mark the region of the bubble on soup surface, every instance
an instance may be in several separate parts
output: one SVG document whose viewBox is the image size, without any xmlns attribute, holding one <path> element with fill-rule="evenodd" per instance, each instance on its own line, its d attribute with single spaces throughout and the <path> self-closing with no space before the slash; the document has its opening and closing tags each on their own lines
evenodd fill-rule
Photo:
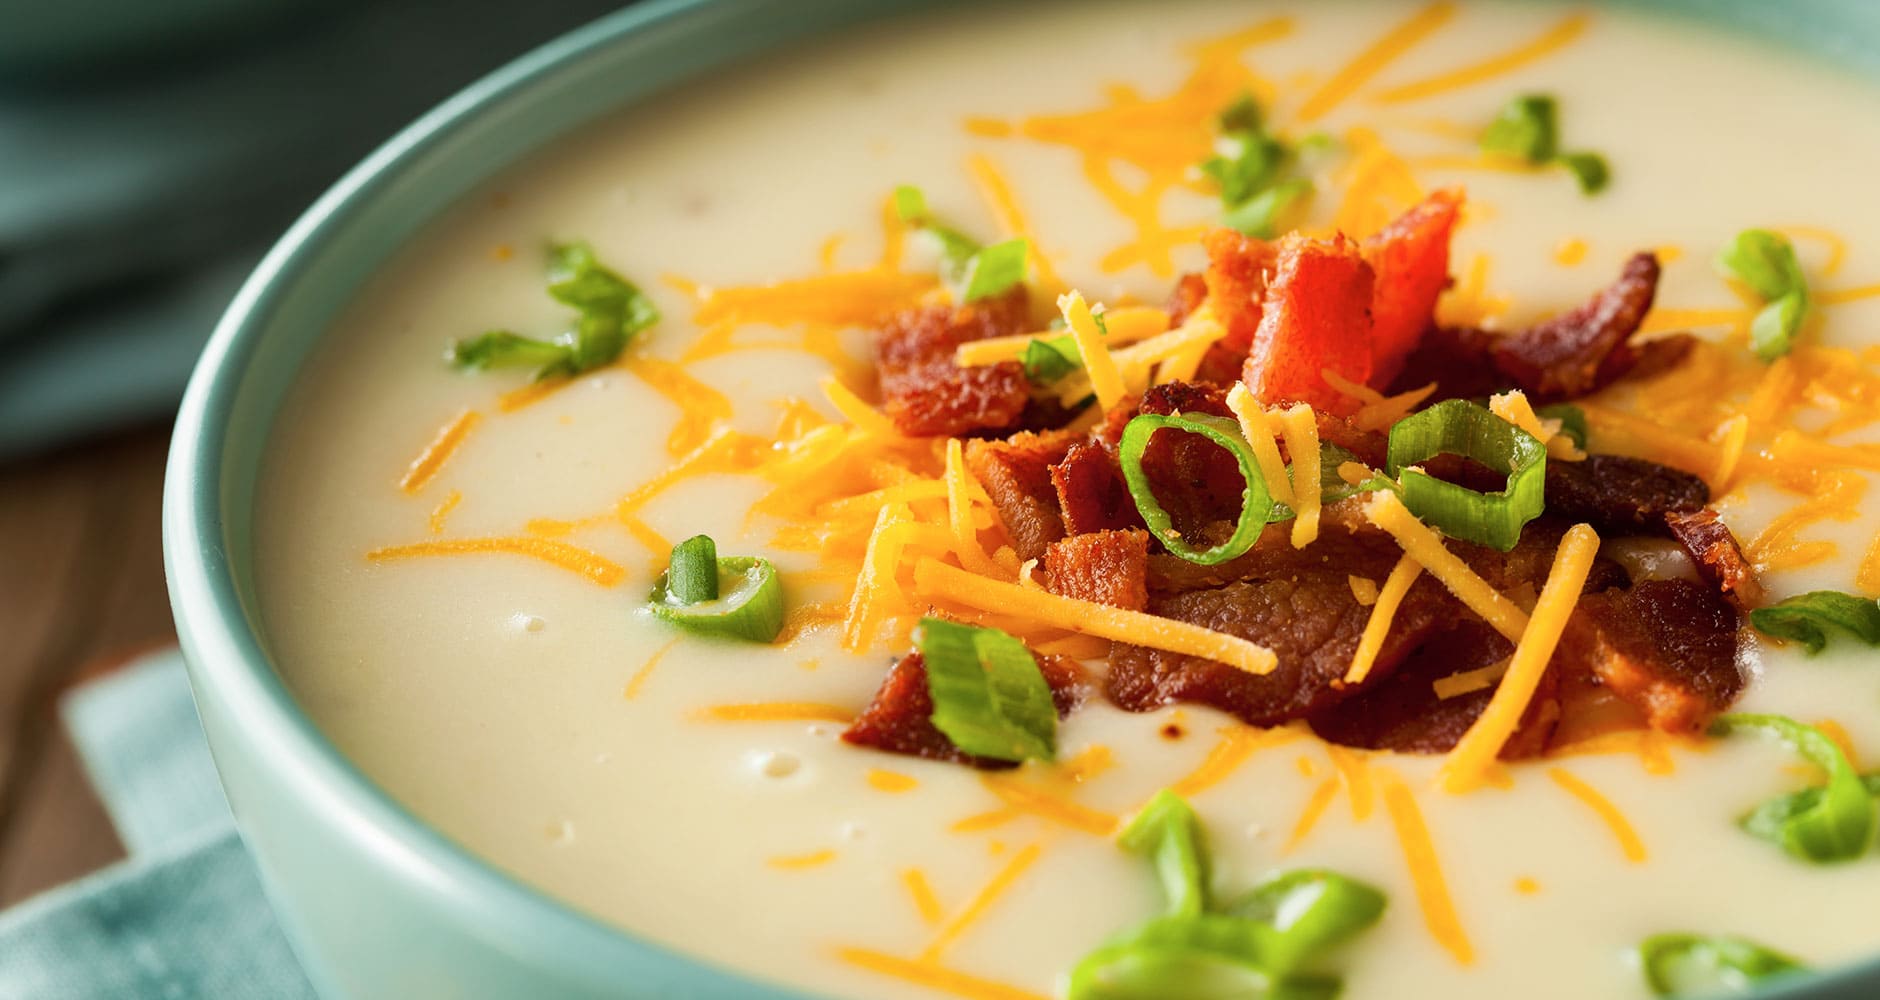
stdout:
<svg viewBox="0 0 1880 1000">
<path fill-rule="evenodd" d="M 509 624 L 517 631 L 525 633 L 539 633 L 545 630 L 548 622 L 542 617 L 524 612 L 518 612 L 510 617 Z"/>
<path fill-rule="evenodd" d="M 781 751 L 760 751 L 752 756 L 752 765 L 760 775 L 771 778 L 786 778 L 798 772 L 801 766 L 801 761 L 796 755 Z"/>
</svg>

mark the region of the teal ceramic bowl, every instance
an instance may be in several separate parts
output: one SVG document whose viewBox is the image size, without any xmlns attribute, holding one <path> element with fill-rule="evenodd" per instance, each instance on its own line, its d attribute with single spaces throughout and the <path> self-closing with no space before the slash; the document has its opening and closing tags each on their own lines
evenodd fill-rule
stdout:
<svg viewBox="0 0 1880 1000">
<path fill-rule="evenodd" d="M 749 980 L 635 939 L 540 894 L 452 844 L 388 798 L 315 729 L 278 678 L 257 622 L 251 515 L 260 460 L 282 397 L 333 317 L 395 249 L 472 188 L 553 140 L 626 105 L 726 64 L 862 21 L 928 5 L 939 0 L 662 0 L 630 8 L 546 46 L 481 81 L 408 128 L 344 178 L 299 220 L 251 277 L 214 333 L 180 410 L 166 488 L 164 526 L 170 591 L 201 717 L 243 836 L 254 853 L 282 925 L 322 996 L 332 1000 L 517 1000 L 521 998 L 647 998 L 807 1000 L 802 994 Z M 1729 24 L 1880 77 L 1880 4 L 1867 0 L 1635 0 L 1636 4 Z M 1768 1000 L 1853 1000 L 1880 996 L 1880 960 L 1768 993 Z"/>
</svg>

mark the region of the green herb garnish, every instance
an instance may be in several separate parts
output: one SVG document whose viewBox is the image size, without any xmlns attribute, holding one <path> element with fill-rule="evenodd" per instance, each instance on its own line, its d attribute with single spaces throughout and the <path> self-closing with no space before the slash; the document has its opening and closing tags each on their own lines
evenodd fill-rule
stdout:
<svg viewBox="0 0 1880 1000">
<path fill-rule="evenodd" d="M 1241 435 L 1237 422 L 1229 418 L 1194 414 L 1140 414 L 1126 424 L 1118 445 L 1118 457 L 1130 495 L 1148 528 L 1172 554 L 1200 565 L 1214 565 L 1234 558 L 1250 549 L 1274 514 L 1274 503 L 1252 450 Z M 1198 435 L 1227 450 L 1234 458 L 1245 482 L 1240 518 L 1230 539 L 1205 550 L 1193 548 L 1175 529 L 1168 513 L 1156 498 L 1142 462 L 1148 445 L 1155 432 L 1166 429 Z"/>
<path fill-rule="evenodd" d="M 1642 972 L 1655 997 L 1685 998 L 1734 996 L 1752 993 L 1763 980 L 1807 970 L 1800 961 L 1743 938 L 1682 933 L 1655 934 L 1637 947 Z"/>
<path fill-rule="evenodd" d="M 1788 353 L 1807 315 L 1810 304 L 1807 282 L 1790 241 L 1780 235 L 1761 228 L 1741 231 L 1718 255 L 1715 264 L 1723 274 L 1744 284 L 1766 303 L 1751 323 L 1752 344 L 1759 357 L 1768 362 Z"/>
<path fill-rule="evenodd" d="M 1051 691 L 1029 649 L 1017 638 L 997 629 L 973 627 L 931 617 L 922 619 L 916 642 L 924 661 L 928 685 L 934 706 L 930 721 L 961 751 L 975 756 L 1006 761 L 1055 759 L 1056 710 Z"/>
<path fill-rule="evenodd" d="M 1399 478 L 1404 504 L 1413 514 L 1452 537 L 1510 551 L 1519 540 L 1524 525 L 1544 509 L 1546 447 L 1542 442 L 1475 403 L 1464 400 L 1447 400 L 1401 419 L 1389 431 L 1386 472 Z M 1441 454 L 1461 455 L 1508 476 L 1506 489 L 1486 494 L 1440 480 L 1412 466 Z"/>
<path fill-rule="evenodd" d="M 647 606 L 655 616 L 692 632 L 766 643 L 775 640 L 785 622 L 785 606 L 780 577 L 771 561 L 756 557 L 718 557 L 713 539 L 701 534 L 674 546 L 668 568 L 656 581 Z"/>
<path fill-rule="evenodd" d="M 893 200 L 896 213 L 902 222 L 917 228 L 937 242 L 942 256 L 941 276 L 958 301 L 971 302 L 1001 294 L 1025 280 L 1030 245 L 1022 238 L 985 246 L 953 228 L 938 222 L 931 212 L 923 192 L 917 187 L 902 185 L 894 189 Z"/>
<path fill-rule="evenodd" d="M 660 318 L 657 307 L 636 285 L 600 264 L 591 247 L 583 242 L 551 246 L 548 293 L 556 300 L 579 311 L 573 329 L 550 340 L 531 338 L 508 331 L 493 331 L 452 344 L 446 359 L 458 368 L 477 369 L 536 367 L 536 380 L 573 376 L 612 363 L 638 333 L 653 325 Z"/>
<path fill-rule="evenodd" d="M 1028 342 L 1020 358 L 1020 363 L 1028 380 L 1037 385 L 1043 385 L 1058 381 L 1082 367 L 1081 356 L 1073 336 L 1060 336 L 1034 338 Z"/>
<path fill-rule="evenodd" d="M 1210 902 L 1208 851 L 1202 827 L 1189 805 L 1171 791 L 1161 791 L 1117 838 L 1121 847 L 1152 860 L 1168 903 L 1163 913 L 1123 932 L 1085 957 L 1071 973 L 1067 1000 L 1139 1000 L 1256 998 L 1260 1000 L 1331 1000 L 1342 986 L 1337 977 L 1300 971 L 1377 921 L 1385 907 L 1385 897 L 1373 888 L 1333 872 L 1313 869 L 1280 874 L 1223 907 Z"/>
<path fill-rule="evenodd" d="M 1819 796 L 1800 798 L 1788 797 L 1760 807 L 1743 820 L 1745 830 L 1781 845 L 1791 856 L 1818 863 L 1846 861 L 1864 855 L 1873 844 L 1880 814 L 1866 784 L 1854 770 L 1839 744 L 1818 729 L 1779 715 L 1732 713 L 1719 716 L 1710 727 L 1710 734 L 1721 737 L 1743 729 L 1761 730 L 1782 740 L 1827 774 L 1827 783 L 1818 790 Z"/>
<path fill-rule="evenodd" d="M 1752 610 L 1749 616 L 1751 625 L 1765 634 L 1801 642 L 1811 655 L 1820 652 L 1827 646 L 1829 631 L 1844 632 L 1870 646 L 1880 645 L 1880 601 L 1832 591 L 1816 591 L 1788 598 L 1774 605 Z"/>
<path fill-rule="evenodd" d="M 1556 100 L 1548 95 L 1531 94 L 1518 96 L 1505 105 L 1481 136 L 1478 144 L 1485 153 L 1515 158 L 1535 166 L 1557 164 L 1572 173 L 1584 194 L 1591 195 L 1602 191 L 1610 182 L 1610 170 L 1605 159 L 1596 153 L 1582 151 L 1561 153 L 1559 146 L 1558 112 Z"/>
<path fill-rule="evenodd" d="M 1303 178 L 1286 179 L 1282 177 L 1296 157 L 1283 141 L 1265 129 L 1260 109 L 1251 94 L 1244 94 L 1218 115 L 1215 154 L 1201 164 L 1199 169 L 1218 184 L 1224 212 L 1222 223 L 1253 237 L 1270 238 L 1276 234 L 1314 192 L 1313 183 Z"/>
<path fill-rule="evenodd" d="M 1570 404 L 1561 403 L 1540 407 L 1535 414 L 1542 419 L 1558 419 L 1561 423 L 1560 432 L 1569 438 L 1576 447 L 1585 449 L 1589 433 L 1589 425 L 1584 411 L 1580 408 Z"/>
</svg>

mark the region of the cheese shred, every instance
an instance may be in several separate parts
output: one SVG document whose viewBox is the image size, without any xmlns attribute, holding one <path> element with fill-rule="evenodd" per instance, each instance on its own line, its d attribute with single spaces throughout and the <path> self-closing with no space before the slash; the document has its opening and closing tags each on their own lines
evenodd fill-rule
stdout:
<svg viewBox="0 0 1880 1000">
<path fill-rule="evenodd" d="M 1346 685 L 1362 684 L 1368 676 L 1399 607 L 1411 587 L 1423 571 L 1423 567 L 1411 556 L 1406 554 L 1398 561 L 1381 588 L 1376 588 L 1371 613 L 1343 680 Z"/>
<path fill-rule="evenodd" d="M 1233 635 L 1174 620 L 1047 593 L 975 575 L 925 557 L 914 568 L 915 589 L 924 597 L 939 597 L 983 611 L 1020 615 L 1050 627 L 1222 662 L 1254 674 L 1270 673 L 1278 662 L 1272 650 Z"/>
<path fill-rule="evenodd" d="M 1058 306 L 1078 347 L 1084 366 L 1101 407 L 1107 410 L 1119 403 L 1126 394 L 1121 374 L 1097 326 L 1089 306 L 1079 292 L 1073 291 L 1059 297 Z"/>
<path fill-rule="evenodd" d="M 1530 621 L 1528 615 L 1506 597 L 1498 592 L 1445 547 L 1436 533 L 1412 515 L 1393 491 L 1379 491 L 1365 507 L 1365 514 L 1373 523 L 1394 537 L 1407 554 L 1439 580 L 1460 600 L 1510 641 L 1519 642 Z"/>
<path fill-rule="evenodd" d="M 1488 706 L 1445 759 L 1438 781 L 1445 790 L 1455 793 L 1470 791 L 1477 786 L 1519 724 L 1574 609 L 1599 548 L 1599 537 L 1589 525 L 1579 524 L 1569 529 L 1562 541 L 1529 623 Z"/>
</svg>

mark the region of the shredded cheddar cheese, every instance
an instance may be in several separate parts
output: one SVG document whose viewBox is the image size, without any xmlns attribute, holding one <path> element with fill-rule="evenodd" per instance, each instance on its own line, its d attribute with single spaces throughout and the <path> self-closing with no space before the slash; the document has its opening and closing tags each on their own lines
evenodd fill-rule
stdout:
<svg viewBox="0 0 1880 1000">
<path fill-rule="evenodd" d="M 416 458 L 409 465 L 399 483 L 399 489 L 408 494 L 415 494 L 421 491 L 438 473 L 482 418 L 480 412 L 465 408 L 444 425 Z"/>
<path fill-rule="evenodd" d="M 680 409 L 682 415 L 667 439 L 668 452 L 676 456 L 686 454 L 707 439 L 718 424 L 730 420 L 733 411 L 730 401 L 724 394 L 693 377 L 677 364 L 636 354 L 624 359 L 624 367 Z"/>
<path fill-rule="evenodd" d="M 1084 363 L 1084 369 L 1103 409 L 1107 410 L 1119 403 L 1126 394 L 1121 374 L 1096 324 L 1089 307 L 1080 293 L 1073 291 L 1060 297 L 1057 304 L 1074 339 Z"/>
<path fill-rule="evenodd" d="M 1445 700 L 1486 689 L 1494 685 L 1505 675 L 1510 661 L 1503 659 L 1487 666 L 1450 675 L 1433 681 L 1431 687 L 1438 698 Z"/>
<path fill-rule="evenodd" d="M 1106 310 L 1104 317 L 1108 335 L 1104 341 L 1113 346 L 1131 344 L 1167 332 L 1169 328 L 1169 316 L 1163 309 L 1147 307 L 1122 307 Z M 963 367 L 983 366 L 1019 359 L 1033 340 L 1063 335 L 1061 331 L 1044 330 L 1037 332 L 989 338 L 962 344 L 956 349 L 955 363 Z"/>
<path fill-rule="evenodd" d="M 844 628 L 843 647 L 852 651 L 864 650 L 873 642 L 878 618 L 902 602 L 895 576 L 903 545 L 903 535 L 894 529 L 901 525 L 912 523 L 912 515 L 906 504 L 898 503 L 881 507 L 869 539 Z"/>
<path fill-rule="evenodd" d="M 911 776 L 898 772 L 881 769 L 869 769 L 866 778 L 869 785 L 876 790 L 891 794 L 905 793 L 918 787 L 919 782 Z"/>
<path fill-rule="evenodd" d="M 1369 99 L 1374 103 L 1389 104 L 1412 102 L 1493 80 L 1530 65 L 1572 44 L 1583 35 L 1590 22 L 1590 16 L 1584 13 L 1574 13 L 1561 20 L 1537 37 L 1509 51 L 1497 54 L 1478 62 L 1433 76 L 1393 87 L 1372 95 Z"/>
<path fill-rule="evenodd" d="M 1226 403 L 1235 415 L 1273 499 L 1291 506 L 1294 498 L 1290 480 L 1276 444 L 1277 433 L 1266 410 L 1256 400 L 1243 382 L 1237 380 L 1227 395 Z"/>
<path fill-rule="evenodd" d="M 702 721 L 731 722 L 827 722 L 846 725 L 853 721 L 854 713 L 847 709 L 829 704 L 806 702 L 760 702 L 716 705 L 702 710 L 697 717 Z"/>
<path fill-rule="evenodd" d="M 816 851 L 800 855 L 771 857 L 767 862 L 768 866 L 780 870 L 805 870 L 824 866 L 837 859 L 837 852 L 832 849 L 822 849 Z"/>
<path fill-rule="evenodd" d="M 1564 461 L 1583 461 L 1587 454 L 1574 444 L 1571 439 L 1561 432 L 1561 421 L 1554 419 L 1544 421 L 1535 413 L 1524 392 L 1515 390 L 1491 396 L 1489 408 L 1494 415 L 1534 437 L 1547 448 L 1549 458 Z"/>
<path fill-rule="evenodd" d="M 970 1000 L 1052 1000 L 1043 995 L 954 970 L 926 960 L 910 960 L 863 948 L 845 947 L 837 949 L 836 956 L 845 963 L 883 976 Z"/>
<path fill-rule="evenodd" d="M 1405 53 L 1449 22 L 1458 10 L 1455 3 L 1442 0 L 1423 7 L 1409 19 L 1394 27 L 1326 81 L 1298 110 L 1296 117 L 1301 124 L 1310 124 L 1329 113 Z"/>
<path fill-rule="evenodd" d="M 945 911 L 930 883 L 923 872 L 918 868 L 908 868 L 902 872 L 902 882 L 907 889 L 918 914 L 924 922 L 932 926 L 940 925 L 945 916 Z"/>
<path fill-rule="evenodd" d="M 1497 591 L 1445 547 L 1436 533 L 1412 515 L 1393 491 L 1378 491 L 1363 509 L 1368 519 L 1394 537 L 1407 555 L 1438 579 L 1460 600 L 1510 641 L 1519 642 L 1529 622 L 1528 615 L 1506 597 Z"/>
<path fill-rule="evenodd" d="M 1171 785 L 1170 790 L 1186 798 L 1191 798 L 1227 779 L 1257 751 L 1289 742 L 1302 735 L 1296 728 L 1286 726 L 1263 729 L 1236 724 L 1223 729 L 1222 739 L 1195 769 Z"/>
<path fill-rule="evenodd" d="M 1373 807 L 1374 787 L 1366 755 L 1361 751 L 1328 742 L 1325 747 L 1328 756 L 1339 773 L 1348 793 L 1353 822 L 1362 822 L 1368 819 Z"/>
<path fill-rule="evenodd" d="M 1383 644 L 1395 615 L 1408 591 L 1423 571 L 1423 567 L 1410 555 L 1406 554 L 1395 565 L 1382 588 L 1373 587 L 1372 611 L 1343 680 L 1346 685 L 1362 684 L 1367 677 Z"/>
<path fill-rule="evenodd" d="M 1478 784 L 1520 722 L 1575 607 L 1599 548 L 1599 537 L 1589 525 L 1578 524 L 1567 531 L 1556 554 L 1550 573 L 1503 677 L 1488 707 L 1458 742 L 1445 761 L 1438 781 L 1449 792 L 1467 792 Z"/>
<path fill-rule="evenodd" d="M 1018 585 L 980 577 L 925 557 L 916 564 L 914 576 L 916 590 L 924 597 L 939 597 L 985 611 L 1000 611 L 1019 615 L 1056 628 L 1218 661 L 1255 674 L 1269 673 L 1278 662 L 1272 650 L 1229 634 L 1169 619 L 1033 590 Z"/>
<path fill-rule="evenodd" d="M 1043 847 L 1039 844 L 1031 844 L 1017 852 L 969 902 L 964 908 L 945 925 L 922 952 L 920 958 L 924 962 L 936 962 L 943 953 L 994 906 L 1002 895 L 1012 887 L 1043 855 Z"/>
<path fill-rule="evenodd" d="M 1378 584 L 1370 578 L 1353 575 L 1348 575 L 1347 581 L 1354 598 L 1360 606 L 1367 607 L 1374 606 L 1378 601 L 1380 594 Z"/>
<path fill-rule="evenodd" d="M 1101 837 L 1112 834 L 1120 823 L 1116 816 L 1084 806 L 1055 791 L 1010 775 L 989 775 L 983 778 L 985 786 L 997 796 L 1005 806 L 1020 813 L 1036 816 L 1077 831 Z"/>
<path fill-rule="evenodd" d="M 1647 860 L 1647 850 L 1631 823 L 1611 801 L 1576 775 L 1562 767 L 1553 767 L 1547 772 L 1551 780 L 1589 808 L 1607 825 L 1618 842 L 1623 855 L 1628 862 L 1638 864 Z"/>
<path fill-rule="evenodd" d="M 603 587 L 615 587 L 625 578 L 625 570 L 616 563 L 596 553 L 554 540 L 523 536 L 438 540 L 376 548 L 365 554 L 368 561 L 383 562 L 423 557 L 499 553 L 527 556 L 578 574 Z"/>
<path fill-rule="evenodd" d="M 624 688 L 623 695 L 626 700 L 635 700 L 640 695 L 653 672 L 672 648 L 681 640 L 676 637 L 656 650 L 633 675 Z"/>
<path fill-rule="evenodd" d="M 1384 771 L 1383 798 L 1401 847 L 1427 928 L 1431 934 L 1459 965 L 1473 965 L 1475 953 L 1450 897 L 1443 871 L 1425 820 L 1412 792 L 1394 773 Z"/>
<path fill-rule="evenodd" d="M 1292 491 L 1295 516 L 1291 529 L 1291 542 L 1294 548 L 1305 548 L 1318 538 L 1321 507 L 1320 491 L 1316 486 L 1320 481 L 1320 446 L 1317 428 L 1317 417 L 1311 405 L 1301 403 L 1291 406 L 1280 414 L 1281 429 L 1290 455 L 1295 482 L 1302 485 Z"/>
<path fill-rule="evenodd" d="M 453 489 L 448 492 L 444 498 L 428 515 L 427 523 L 430 533 L 434 535 L 439 535 L 443 533 L 447 518 L 463 500 L 463 495 L 459 490 Z"/>
<path fill-rule="evenodd" d="M 946 496 L 955 549 L 966 569 L 983 576 L 999 575 L 1000 570 L 984 552 L 971 519 L 972 496 L 980 490 L 964 466 L 962 443 L 956 438 L 948 440 L 946 446 Z"/>
<path fill-rule="evenodd" d="M 1284 855 L 1291 853 L 1305 841 L 1337 794 L 1340 782 L 1335 778 L 1327 778 L 1316 787 L 1307 802 L 1280 853 Z"/>
</svg>

